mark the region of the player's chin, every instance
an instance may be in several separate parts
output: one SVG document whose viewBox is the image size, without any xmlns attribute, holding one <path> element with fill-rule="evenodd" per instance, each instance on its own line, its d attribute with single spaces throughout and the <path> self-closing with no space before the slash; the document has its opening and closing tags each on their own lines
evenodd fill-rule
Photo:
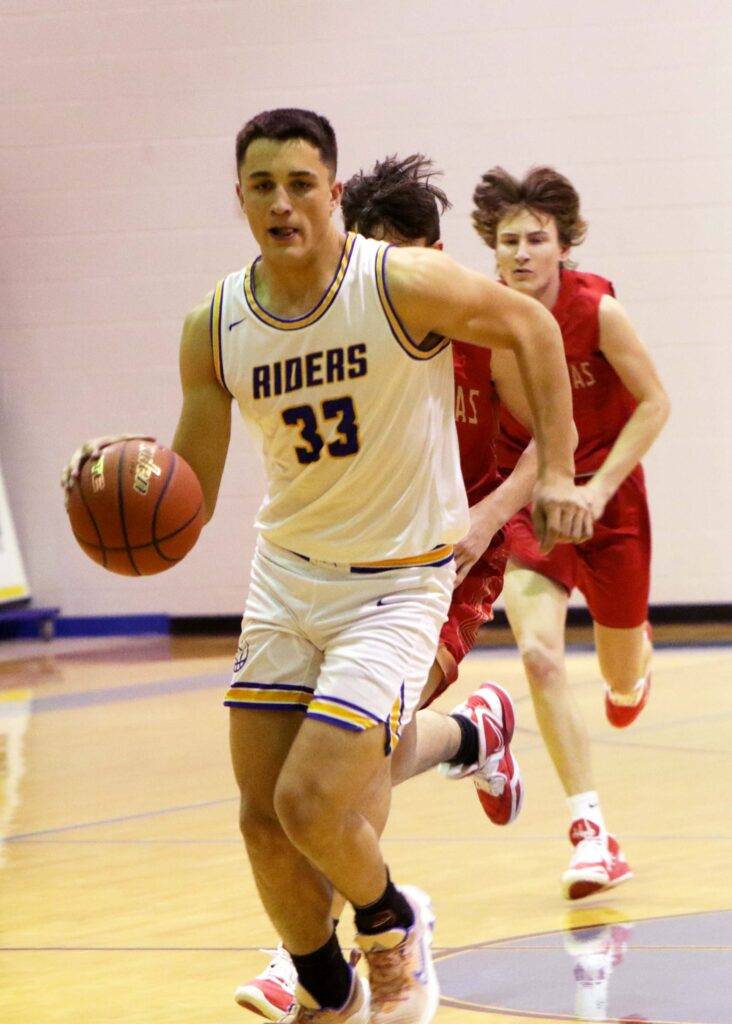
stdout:
<svg viewBox="0 0 732 1024">
<path fill-rule="evenodd" d="M 268 233 L 266 237 L 266 249 L 269 256 L 273 258 L 288 259 L 301 259 L 307 256 L 312 248 L 299 230 L 291 235 L 283 236 Z"/>
<path fill-rule="evenodd" d="M 534 297 L 539 293 L 541 289 L 537 287 L 536 281 L 532 278 L 517 278 L 513 277 L 511 283 L 511 287 L 529 297 Z"/>
</svg>

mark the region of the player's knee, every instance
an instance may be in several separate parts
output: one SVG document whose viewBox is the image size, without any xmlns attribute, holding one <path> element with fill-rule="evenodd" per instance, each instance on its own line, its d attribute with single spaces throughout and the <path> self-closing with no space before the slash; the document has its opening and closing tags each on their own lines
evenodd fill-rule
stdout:
<svg viewBox="0 0 732 1024">
<path fill-rule="evenodd" d="M 242 796 L 240 803 L 239 814 L 239 825 L 241 833 L 247 846 L 270 843 L 276 834 L 281 834 L 282 830 L 275 813 L 274 807 L 264 807 Z"/>
<path fill-rule="evenodd" d="M 302 851 L 308 853 L 315 853 L 321 842 L 323 835 L 330 831 L 328 821 L 332 814 L 332 808 L 323 787 L 314 779 L 285 773 L 280 779 L 275 790 L 274 806 L 280 825 L 292 843 Z"/>
<path fill-rule="evenodd" d="M 531 684 L 543 688 L 553 686 L 561 680 L 563 671 L 563 652 L 560 648 L 538 636 L 523 638 L 519 646 L 523 662 Z"/>
</svg>

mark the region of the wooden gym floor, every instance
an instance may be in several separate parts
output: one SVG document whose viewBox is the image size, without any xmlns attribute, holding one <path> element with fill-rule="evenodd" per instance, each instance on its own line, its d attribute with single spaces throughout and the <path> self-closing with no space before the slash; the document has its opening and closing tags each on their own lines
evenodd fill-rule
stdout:
<svg viewBox="0 0 732 1024">
<path fill-rule="evenodd" d="M 259 970 L 275 937 L 257 899 L 236 828 L 236 794 L 228 763 L 226 711 L 221 705 L 235 640 L 152 639 L 3 644 L 0 648 L 0 995 L 2 1024 L 232 1024 L 256 1021 L 233 1003 L 233 987 Z M 637 877 L 611 894 L 570 906 L 559 897 L 558 881 L 569 855 L 566 806 L 538 733 L 520 666 L 512 650 L 478 651 L 465 662 L 458 686 L 441 701 L 445 710 L 487 677 L 502 681 L 518 701 L 519 726 L 513 749 L 521 762 L 527 791 L 524 813 L 513 827 L 497 830 L 483 816 L 471 785 L 428 774 L 398 789 L 384 846 L 394 877 L 429 890 L 437 912 L 436 946 L 444 998 L 437 1024 L 605 1019 L 696 1024 L 730 1024 L 732 1011 L 732 651 L 721 636 L 717 646 L 666 648 L 656 652 L 652 701 L 633 729 L 620 733 L 606 725 L 594 657 L 582 651 L 569 655 L 570 676 L 591 731 L 597 783 L 609 825 L 618 835 Z M 342 941 L 350 944 L 350 924 L 346 921 Z"/>
</svg>

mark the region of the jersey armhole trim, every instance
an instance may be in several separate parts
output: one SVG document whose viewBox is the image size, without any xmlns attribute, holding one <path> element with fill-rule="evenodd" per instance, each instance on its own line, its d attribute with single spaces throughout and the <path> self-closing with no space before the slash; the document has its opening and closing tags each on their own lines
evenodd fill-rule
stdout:
<svg viewBox="0 0 732 1024">
<path fill-rule="evenodd" d="M 226 391 L 231 394 L 225 382 L 223 370 L 222 323 L 222 315 L 225 279 L 221 279 L 217 284 L 211 301 L 210 318 L 210 335 L 214 369 L 217 380 Z"/>
<path fill-rule="evenodd" d="M 393 336 L 400 346 L 411 358 L 423 361 L 433 358 L 450 345 L 450 339 L 446 339 L 428 350 L 421 349 L 408 334 L 397 313 L 390 298 L 386 277 L 386 258 L 391 245 L 380 245 L 377 251 L 375 262 L 375 271 L 377 290 L 380 302 Z"/>
</svg>

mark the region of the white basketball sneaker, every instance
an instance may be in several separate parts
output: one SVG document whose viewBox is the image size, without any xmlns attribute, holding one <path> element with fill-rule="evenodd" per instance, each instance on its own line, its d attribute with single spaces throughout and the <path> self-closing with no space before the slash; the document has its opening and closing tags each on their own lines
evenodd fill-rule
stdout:
<svg viewBox="0 0 732 1024">
<path fill-rule="evenodd" d="M 426 893 L 413 886 L 404 886 L 399 889 L 407 899 L 414 913 L 414 923 L 409 929 L 395 928 L 374 935 L 358 934 L 356 940 L 368 963 L 371 994 L 371 1011 L 370 1024 L 429 1024 L 433 1019 L 439 1003 L 439 987 L 433 963 L 431 948 L 435 919 L 430 900 Z"/>
</svg>

